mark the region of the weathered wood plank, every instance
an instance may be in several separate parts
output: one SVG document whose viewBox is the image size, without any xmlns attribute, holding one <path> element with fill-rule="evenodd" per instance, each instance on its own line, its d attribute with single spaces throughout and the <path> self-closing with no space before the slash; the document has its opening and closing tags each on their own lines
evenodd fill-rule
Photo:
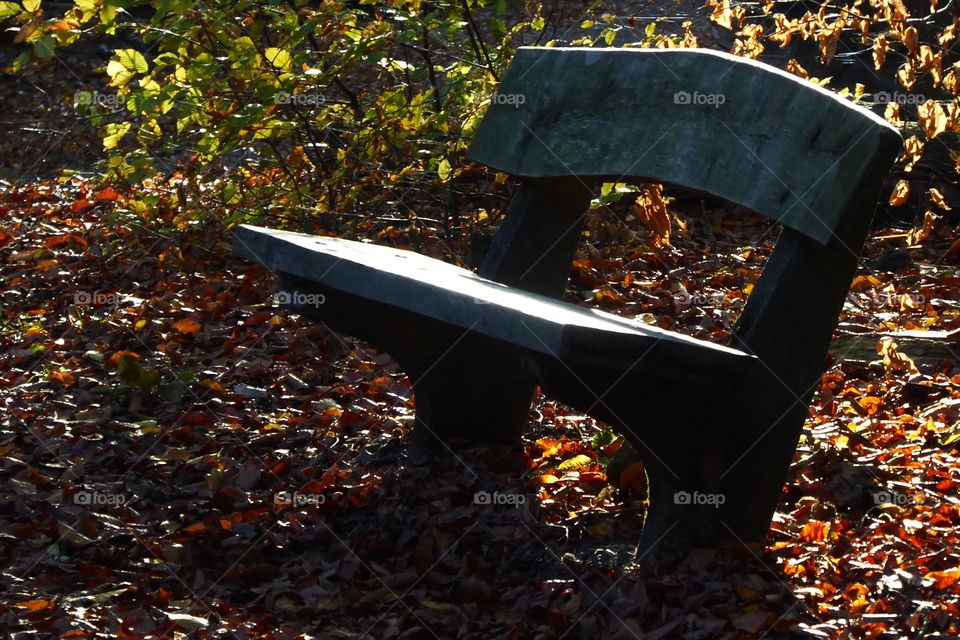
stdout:
<svg viewBox="0 0 960 640">
<path fill-rule="evenodd" d="M 772 67 L 746 59 L 708 50 L 657 50 L 524 47 L 517 52 L 484 119 L 479 126 L 468 153 L 472 159 L 505 172 L 524 177 L 576 176 L 613 181 L 653 180 L 682 186 L 735 202 L 770 217 L 822 243 L 830 242 L 852 195 L 850 186 L 860 183 L 885 145 L 900 135 L 882 119 L 832 93 Z"/>
</svg>

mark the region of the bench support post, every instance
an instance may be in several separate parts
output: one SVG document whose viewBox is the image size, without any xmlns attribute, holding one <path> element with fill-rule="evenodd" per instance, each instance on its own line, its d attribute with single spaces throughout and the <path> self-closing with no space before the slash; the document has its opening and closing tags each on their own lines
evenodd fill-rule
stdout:
<svg viewBox="0 0 960 640">
<path fill-rule="evenodd" d="M 422 446 L 452 436 L 519 446 L 522 433 L 529 419 L 536 383 L 523 360 L 523 351 L 518 349 L 491 349 L 489 340 L 479 340 L 467 334 L 436 363 L 423 363 L 429 367 L 420 380 L 415 381 L 417 445 Z M 504 221 L 478 271 L 480 276 L 527 291 L 558 298 L 562 297 L 581 232 L 584 215 L 588 209 L 592 195 L 589 186 L 577 178 L 525 179 L 510 201 Z M 465 421 L 468 413 L 476 417 Z"/>
</svg>

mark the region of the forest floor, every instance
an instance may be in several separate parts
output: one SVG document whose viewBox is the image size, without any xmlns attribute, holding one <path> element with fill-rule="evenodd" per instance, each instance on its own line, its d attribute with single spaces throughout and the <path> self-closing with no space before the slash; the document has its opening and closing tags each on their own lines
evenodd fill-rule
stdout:
<svg viewBox="0 0 960 640">
<path fill-rule="evenodd" d="M 816 398 L 765 550 L 741 547 L 695 552 L 667 572 L 649 571 L 622 560 L 643 515 L 642 492 L 611 488 L 603 471 L 616 443 L 605 426 L 542 398 L 534 406 L 522 457 L 480 447 L 417 465 L 404 456 L 414 408 L 409 380 L 388 357 L 368 346 L 313 325 L 273 305 L 274 276 L 229 256 L 229 236 L 213 216 L 191 224 L 188 210 L 164 205 L 177 180 L 119 193 L 77 177 L 10 187 L 0 198 L 0 273 L 2 277 L 0 470 L 4 495 L 0 508 L 0 549 L 5 565 L 0 624 L 12 637 L 379 638 L 597 638 L 956 637 L 960 588 L 956 444 L 960 436 L 960 369 L 955 358 L 909 361 L 910 351 L 832 363 Z M 592 211 L 567 298 L 699 337 L 725 338 L 774 240 L 764 219 L 724 208 L 685 213 L 680 200 L 675 210 L 688 222 L 669 248 L 651 249 L 649 232 L 617 207 Z M 876 229 L 843 313 L 839 333 L 870 335 L 899 330 L 950 331 L 960 326 L 955 231 L 940 223 L 908 250 L 904 230 Z M 357 224 L 353 236 L 450 255 L 467 251 L 435 231 Z M 511 494 L 507 504 L 482 504 L 478 492 Z"/>
<path fill-rule="evenodd" d="M 952 336 L 960 327 L 960 246 L 956 230 L 940 219 L 918 230 L 875 227 L 842 315 L 833 356 L 817 393 L 765 549 L 738 546 L 696 551 L 668 569 L 650 571 L 628 560 L 644 508 L 642 487 L 612 487 L 604 469 L 619 442 L 606 426 L 541 397 L 533 408 L 522 456 L 479 446 L 458 451 L 458 456 L 414 463 L 405 453 L 415 405 L 408 379 L 389 357 L 364 344 L 316 326 L 273 305 L 274 275 L 229 256 L 229 233 L 215 211 L 200 219 L 195 204 L 171 205 L 180 177 L 117 190 L 92 179 L 100 141 L 72 109 L 77 92 L 98 88 L 93 69 L 110 55 L 67 58 L 39 73 L 0 77 L 0 104 L 10 128 L 0 135 L 0 435 L 0 630 L 9 638 L 544 638 L 960 638 L 960 518 L 958 446 L 960 432 L 960 350 Z M 687 229 L 674 228 L 671 246 L 658 248 L 626 202 L 591 211 L 566 298 L 708 340 L 725 340 L 776 239 L 769 223 L 748 213 L 696 200 L 677 200 L 671 209 Z M 350 225 L 348 235 L 457 260 L 468 254 L 465 237 L 424 226 L 405 228 L 369 221 Z M 914 337 L 877 353 L 883 332 L 926 331 L 932 338 L 913 351 Z M 510 495 L 506 503 L 482 504 L 484 492 Z M 64 167 L 81 173 L 57 178 Z"/>
</svg>

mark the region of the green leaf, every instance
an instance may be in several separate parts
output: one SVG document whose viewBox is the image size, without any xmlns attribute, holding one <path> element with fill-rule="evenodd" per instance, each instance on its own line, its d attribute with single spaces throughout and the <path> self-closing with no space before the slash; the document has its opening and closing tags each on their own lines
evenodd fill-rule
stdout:
<svg viewBox="0 0 960 640">
<path fill-rule="evenodd" d="M 116 51 L 113 59 L 109 61 L 106 71 L 111 80 L 110 81 L 111 86 L 120 86 L 124 85 L 139 72 L 146 72 L 149 68 L 144 56 L 134 49 L 122 49 Z"/>
<path fill-rule="evenodd" d="M 34 42 L 34 52 L 37 57 L 43 59 L 53 57 L 56 44 L 54 37 L 49 34 L 45 34 Z"/>
<path fill-rule="evenodd" d="M 446 181 L 450 178 L 451 172 L 451 166 L 448 160 L 445 157 L 439 164 L 437 169 L 438 175 L 442 181 Z"/>
<path fill-rule="evenodd" d="M 115 52 L 116 59 L 126 68 L 132 71 L 144 73 L 148 70 L 148 63 L 142 54 L 138 51 L 134 49 L 120 49 Z"/>
<path fill-rule="evenodd" d="M 13 2 L 4 1 L 0 3 L 0 20 L 5 19 L 11 16 L 18 14 L 21 10 L 20 6 Z"/>
<path fill-rule="evenodd" d="M 40 7 L 41 3 L 41 0 L 23 0 L 23 6 L 25 10 L 32 13 L 37 11 Z"/>
</svg>

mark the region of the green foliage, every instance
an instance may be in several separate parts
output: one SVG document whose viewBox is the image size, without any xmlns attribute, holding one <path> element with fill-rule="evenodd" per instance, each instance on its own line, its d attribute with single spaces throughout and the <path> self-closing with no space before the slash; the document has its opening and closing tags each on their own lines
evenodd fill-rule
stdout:
<svg viewBox="0 0 960 640">
<path fill-rule="evenodd" d="M 100 131 L 109 178 L 137 182 L 175 166 L 190 187 L 192 177 L 218 165 L 236 165 L 238 156 L 257 160 L 208 197 L 227 207 L 249 202 L 251 192 L 268 197 L 274 206 L 313 213 L 353 211 L 361 201 L 365 210 L 397 208 L 398 193 L 439 189 L 462 174 L 462 152 L 518 42 L 518 36 L 544 24 L 537 4 L 529 4 L 531 20 L 506 20 L 506 0 L 346 2 L 187 0 L 78 0 L 62 17 L 44 20 L 38 0 L 27 0 L 23 6 L 0 2 L 0 14 L 19 17 L 22 40 L 35 43 L 32 53 L 19 57 L 13 68 L 20 68 L 30 57 L 49 58 L 57 47 L 74 43 L 84 32 L 124 35 L 127 45 L 117 48 L 104 69 L 109 86 L 116 91 L 109 104 L 88 94 L 74 97 Z"/>
</svg>

